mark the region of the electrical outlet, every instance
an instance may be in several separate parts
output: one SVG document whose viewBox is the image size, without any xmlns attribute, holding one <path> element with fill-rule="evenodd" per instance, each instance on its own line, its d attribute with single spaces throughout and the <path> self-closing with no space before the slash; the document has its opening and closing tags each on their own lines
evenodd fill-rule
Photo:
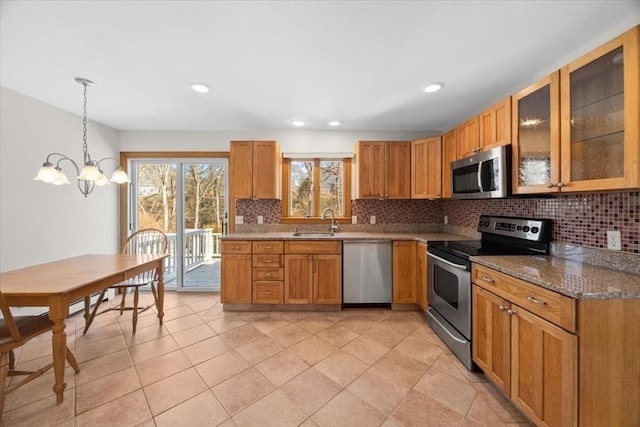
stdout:
<svg viewBox="0 0 640 427">
<path fill-rule="evenodd" d="M 618 230 L 608 230 L 607 233 L 607 248 L 613 250 L 620 250 L 622 249 L 621 244 L 621 232 Z"/>
<path fill-rule="evenodd" d="M 257 218 L 257 223 L 259 224 L 263 224 L 264 220 L 262 215 L 258 215 Z"/>
<path fill-rule="evenodd" d="M 356 215 L 352 215 L 352 224 L 357 224 L 357 217 Z"/>
<path fill-rule="evenodd" d="M 447 225 L 448 223 L 448 215 L 444 215 L 444 224 Z"/>
<path fill-rule="evenodd" d="M 235 218 L 235 224 L 238 225 L 243 224 L 243 216 L 241 215 L 236 215 Z"/>
<path fill-rule="evenodd" d="M 370 224 L 376 224 L 376 217 L 377 216 L 374 215 L 370 216 Z"/>
</svg>

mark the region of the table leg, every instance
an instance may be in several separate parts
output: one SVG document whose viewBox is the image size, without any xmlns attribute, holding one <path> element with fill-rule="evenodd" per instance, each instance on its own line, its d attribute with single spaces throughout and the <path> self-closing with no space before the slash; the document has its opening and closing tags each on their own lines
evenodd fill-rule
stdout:
<svg viewBox="0 0 640 427">
<path fill-rule="evenodd" d="M 159 269 L 158 282 L 158 289 L 157 302 L 158 316 L 160 325 L 164 324 L 163 323 L 163 319 L 164 313 L 163 309 L 164 305 L 164 260 L 162 260 L 161 265 Z"/>
<path fill-rule="evenodd" d="M 52 328 L 53 334 L 52 340 L 53 348 L 53 357 L 55 381 L 53 388 L 57 398 L 57 404 L 61 404 L 63 401 L 63 393 L 66 387 L 66 383 L 64 380 L 66 356 L 66 334 L 65 330 L 66 326 L 64 320 L 66 316 L 62 315 L 58 315 L 50 311 L 50 318 L 54 324 Z"/>
</svg>

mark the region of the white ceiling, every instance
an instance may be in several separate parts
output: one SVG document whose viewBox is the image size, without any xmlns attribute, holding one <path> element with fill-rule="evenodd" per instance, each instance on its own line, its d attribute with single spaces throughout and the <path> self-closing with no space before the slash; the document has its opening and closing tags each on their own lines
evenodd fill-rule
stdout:
<svg viewBox="0 0 640 427">
<path fill-rule="evenodd" d="M 83 89 L 73 79 L 79 75 L 97 82 L 89 91 L 89 118 L 119 130 L 243 130 L 291 128 L 291 119 L 307 120 L 309 129 L 328 129 L 327 120 L 342 120 L 342 130 L 446 130 L 492 103 L 524 87 L 591 48 L 640 23 L 640 1 L 233 1 L 0 1 L 0 85 L 80 115 Z M 444 89 L 434 94 L 421 93 L 421 88 L 435 80 L 447 83 Z M 197 94 L 189 88 L 191 82 L 204 82 L 212 88 L 209 94 Z"/>
</svg>

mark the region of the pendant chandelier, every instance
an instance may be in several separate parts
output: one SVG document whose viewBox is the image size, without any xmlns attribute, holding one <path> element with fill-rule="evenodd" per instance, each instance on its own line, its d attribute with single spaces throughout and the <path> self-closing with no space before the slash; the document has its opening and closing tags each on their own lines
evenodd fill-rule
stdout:
<svg viewBox="0 0 640 427">
<path fill-rule="evenodd" d="M 84 156 L 82 169 L 80 169 L 77 163 L 69 157 L 63 154 L 54 152 L 49 154 L 34 179 L 35 180 L 54 185 L 60 185 L 71 184 L 63 171 L 61 165 L 62 161 L 69 161 L 74 167 L 77 174 L 77 185 L 82 194 L 86 197 L 92 192 L 95 186 L 99 186 L 108 185 L 110 181 L 120 184 L 131 182 L 126 172 L 119 166 L 113 173 L 109 180 L 101 168 L 101 163 L 106 160 L 114 160 L 118 162 L 117 158 L 107 157 L 96 161 L 92 159 L 88 151 L 87 142 L 87 87 L 95 85 L 92 81 L 79 77 L 74 80 L 84 86 L 83 95 L 83 152 Z"/>
</svg>

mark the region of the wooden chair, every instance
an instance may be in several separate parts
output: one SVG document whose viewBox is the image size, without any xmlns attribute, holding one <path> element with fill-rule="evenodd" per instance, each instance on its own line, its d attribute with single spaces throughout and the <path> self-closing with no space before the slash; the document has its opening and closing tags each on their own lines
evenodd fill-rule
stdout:
<svg viewBox="0 0 640 427">
<path fill-rule="evenodd" d="M 15 361 L 14 350 L 36 337 L 51 330 L 54 324 L 47 316 L 13 316 L 1 292 L 0 293 L 0 310 L 3 317 L 0 321 L 0 418 L 4 408 L 5 395 L 10 392 L 40 376 L 45 373 L 53 367 L 53 362 L 36 371 L 15 371 Z M 67 346 L 65 357 L 76 373 L 80 371 L 74 355 Z M 25 378 L 6 387 L 7 377 L 25 376 Z"/>
<path fill-rule="evenodd" d="M 90 310 L 90 297 L 85 297 L 85 326 L 83 334 L 87 334 L 86 333 L 97 314 L 101 314 L 113 310 L 119 310 L 121 316 L 125 310 L 133 311 L 133 333 L 136 333 L 138 314 L 147 310 L 157 303 L 157 293 L 155 285 L 158 280 L 158 272 L 154 269 L 103 290 L 100 294 L 97 301 L 92 310 Z M 123 247 L 122 253 L 127 254 L 153 254 L 157 255 L 166 253 L 168 244 L 166 235 L 162 231 L 155 229 L 143 229 L 135 232 L 129 237 Z M 122 295 L 120 305 L 113 306 L 98 312 L 100 306 L 108 289 L 116 289 L 120 291 Z M 154 298 L 154 302 L 142 308 L 138 308 L 139 296 L 139 289 L 149 284 Z M 125 300 L 129 289 L 133 289 L 133 306 L 125 306 Z"/>
</svg>

